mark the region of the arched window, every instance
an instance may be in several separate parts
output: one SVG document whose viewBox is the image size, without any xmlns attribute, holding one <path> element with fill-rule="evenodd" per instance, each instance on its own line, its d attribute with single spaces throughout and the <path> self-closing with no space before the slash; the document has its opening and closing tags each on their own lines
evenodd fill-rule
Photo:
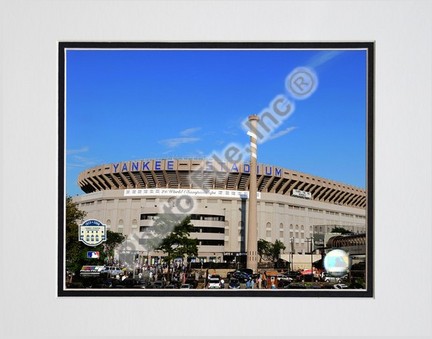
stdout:
<svg viewBox="0 0 432 339">
<path fill-rule="evenodd" d="M 118 231 L 122 233 L 123 233 L 124 225 L 123 219 L 120 219 L 118 223 Z"/>
<path fill-rule="evenodd" d="M 267 222 L 266 227 L 266 237 L 268 241 L 270 237 L 271 239 L 271 223 L 269 222 Z"/>
<path fill-rule="evenodd" d="M 133 229 L 137 228 L 138 224 L 137 226 L 137 219 L 133 219 L 132 222 L 132 227 Z"/>
</svg>

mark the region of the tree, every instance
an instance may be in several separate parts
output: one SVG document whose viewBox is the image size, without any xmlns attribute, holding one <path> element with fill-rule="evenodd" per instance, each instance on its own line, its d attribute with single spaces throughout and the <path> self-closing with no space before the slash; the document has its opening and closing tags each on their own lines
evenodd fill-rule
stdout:
<svg viewBox="0 0 432 339">
<path fill-rule="evenodd" d="M 260 257 L 260 263 L 262 259 L 269 260 L 269 259 L 273 262 L 277 262 L 280 256 L 280 254 L 281 250 L 285 250 L 286 248 L 284 244 L 280 240 L 276 240 L 274 244 L 261 238 L 258 242 L 258 253 Z"/>
<path fill-rule="evenodd" d="M 174 258 L 183 258 L 186 256 L 198 256 L 198 240 L 189 238 L 190 233 L 193 231 L 193 226 L 190 222 L 190 216 L 185 216 L 177 214 L 167 214 L 158 215 L 152 227 L 150 227 L 143 233 L 142 238 L 143 244 L 147 251 L 155 250 L 164 252 L 166 255 L 164 259 L 168 262 L 168 273 L 169 275 L 170 265 Z"/>
<path fill-rule="evenodd" d="M 267 257 L 271 256 L 271 252 L 270 250 L 272 246 L 272 243 L 263 239 L 260 239 L 259 238 L 257 248 L 258 246 L 258 252 L 260 259 L 260 263 L 264 257 L 264 259 L 267 259 Z"/>
<path fill-rule="evenodd" d="M 65 228 L 66 234 L 65 240 L 66 244 L 66 269 L 71 272 L 75 273 L 80 270 L 81 266 L 82 259 L 82 252 L 85 246 L 78 239 L 78 222 L 82 222 L 86 215 L 86 213 L 78 209 L 76 204 L 72 202 L 72 197 L 68 196 L 66 198 L 66 224 Z"/>
<path fill-rule="evenodd" d="M 66 198 L 66 222 L 65 229 L 66 233 L 65 237 L 66 257 L 66 270 L 78 275 L 83 265 L 89 264 L 98 265 L 104 263 L 105 259 L 112 260 L 115 248 L 124 241 L 125 236 L 120 233 L 109 231 L 107 231 L 107 241 L 95 247 L 88 247 L 78 239 L 78 224 L 84 220 L 86 213 L 78 209 L 77 204 L 72 201 L 72 197 L 68 196 Z M 87 251 L 99 251 L 100 255 L 99 259 L 93 259 L 87 258 Z"/>
<path fill-rule="evenodd" d="M 107 237 L 106 242 L 102 243 L 104 256 L 110 264 L 111 262 L 112 264 L 114 257 L 114 252 L 117 246 L 118 247 L 126 238 L 126 236 L 121 233 L 108 230 L 107 233 Z"/>
<path fill-rule="evenodd" d="M 166 259 L 170 264 L 173 259 L 180 257 L 182 258 L 185 256 L 194 256 L 198 255 L 198 240 L 189 238 L 190 232 L 193 231 L 193 226 L 190 222 L 191 219 L 189 215 L 179 223 L 173 227 L 172 231 L 165 236 L 160 243 L 155 249 L 162 251 L 166 254 Z M 156 226 L 160 226 L 165 222 L 164 229 L 166 229 L 167 224 L 165 219 L 160 219 Z"/>
<path fill-rule="evenodd" d="M 274 244 L 272 244 L 271 249 L 270 248 L 272 260 L 273 262 L 277 262 L 280 257 L 280 253 L 281 251 L 286 249 L 286 247 L 281 240 L 276 240 Z"/>
</svg>

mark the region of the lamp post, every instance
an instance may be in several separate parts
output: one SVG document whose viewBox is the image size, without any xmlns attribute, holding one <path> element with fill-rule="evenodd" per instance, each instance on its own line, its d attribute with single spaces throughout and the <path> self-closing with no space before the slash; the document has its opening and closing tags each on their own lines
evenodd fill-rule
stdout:
<svg viewBox="0 0 432 339">
<path fill-rule="evenodd" d="M 313 280 L 313 238 L 311 235 L 311 237 L 306 239 L 308 243 L 309 242 L 310 242 L 310 246 L 311 262 L 311 268 L 312 282 Z"/>
<path fill-rule="evenodd" d="M 250 137 L 250 173 L 248 217 L 247 238 L 247 268 L 252 269 L 253 273 L 257 271 L 258 262 L 257 257 L 257 207 L 257 134 L 256 136 L 257 128 L 257 123 L 260 118 L 256 115 L 250 115 L 248 118 L 252 129 L 247 133 Z"/>
<path fill-rule="evenodd" d="M 294 253 L 294 238 L 292 237 L 290 238 L 291 250 L 290 248 L 291 256 L 291 271 L 294 271 L 293 259 Z"/>
</svg>

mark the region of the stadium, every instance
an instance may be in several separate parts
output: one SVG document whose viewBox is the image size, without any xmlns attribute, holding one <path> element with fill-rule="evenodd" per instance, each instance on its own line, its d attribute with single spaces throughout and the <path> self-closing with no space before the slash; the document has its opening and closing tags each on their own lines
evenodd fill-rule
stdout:
<svg viewBox="0 0 432 339">
<path fill-rule="evenodd" d="M 128 161 L 103 165 L 85 170 L 78 176 L 78 183 L 84 194 L 73 198 L 78 207 L 87 213 L 87 218 L 97 219 L 106 225 L 109 230 L 123 233 L 128 239 L 127 248 L 141 254 L 151 264 L 163 257 L 163 253 L 153 252 L 146 248 L 141 240 L 142 234 L 152 226 L 156 216 L 165 213 L 181 213 L 190 215 L 194 230 L 189 236 L 199 240 L 198 258 L 192 258 L 192 262 L 233 262 L 245 254 L 245 247 L 250 164 L 246 163 L 228 163 L 205 159 L 147 159 L 136 161 Z M 356 187 L 272 165 L 257 164 L 257 203 L 258 223 L 257 238 L 273 242 L 280 239 L 286 246 L 285 254 L 304 254 L 310 251 L 308 240 L 313 237 L 316 243 L 335 227 L 342 227 L 356 234 L 366 234 L 366 191 Z"/>
</svg>

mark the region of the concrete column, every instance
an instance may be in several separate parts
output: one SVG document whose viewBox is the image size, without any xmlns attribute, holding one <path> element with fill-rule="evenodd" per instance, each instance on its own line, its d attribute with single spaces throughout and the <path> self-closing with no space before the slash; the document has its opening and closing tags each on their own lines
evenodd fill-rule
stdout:
<svg viewBox="0 0 432 339">
<path fill-rule="evenodd" d="M 247 234 L 247 268 L 252 269 L 255 273 L 257 270 L 258 257 L 257 250 L 257 138 L 256 134 L 257 130 L 257 123 L 260 118 L 256 115 L 250 115 L 249 118 L 251 129 L 248 133 L 250 137 L 250 174 L 249 197 L 248 215 Z"/>
</svg>

